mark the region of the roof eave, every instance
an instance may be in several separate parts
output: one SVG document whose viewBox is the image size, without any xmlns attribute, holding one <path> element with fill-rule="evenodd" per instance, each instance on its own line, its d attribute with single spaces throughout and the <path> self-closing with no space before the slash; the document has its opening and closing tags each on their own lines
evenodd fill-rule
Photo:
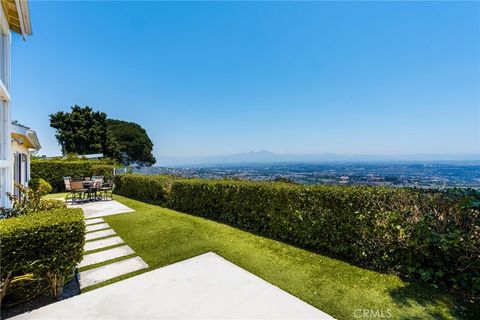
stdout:
<svg viewBox="0 0 480 320">
<path fill-rule="evenodd" d="M 32 35 L 32 31 L 30 19 L 29 9 L 28 5 L 27 0 L 15 0 L 15 1 L 17 8 L 18 16 L 20 23 L 20 27 L 22 35 L 24 38 L 28 35 Z"/>
</svg>

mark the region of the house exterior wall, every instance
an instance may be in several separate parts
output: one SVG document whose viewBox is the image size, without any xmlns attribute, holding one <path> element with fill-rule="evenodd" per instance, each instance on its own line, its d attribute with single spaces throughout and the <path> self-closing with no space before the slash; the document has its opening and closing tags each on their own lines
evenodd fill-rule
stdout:
<svg viewBox="0 0 480 320">
<path fill-rule="evenodd" d="M 7 191 L 8 192 L 12 193 L 13 189 L 13 172 L 11 144 L 11 122 L 10 99 L 10 61 L 11 39 L 11 33 L 8 25 L 8 21 L 2 6 L 0 6 L 0 66 L 1 64 L 0 71 L 0 207 L 7 207 L 10 205 L 6 196 Z"/>
</svg>

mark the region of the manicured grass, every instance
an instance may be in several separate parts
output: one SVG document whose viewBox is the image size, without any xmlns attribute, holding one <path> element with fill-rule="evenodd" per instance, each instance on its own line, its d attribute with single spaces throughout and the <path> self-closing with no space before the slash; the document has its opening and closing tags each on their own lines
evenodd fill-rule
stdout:
<svg viewBox="0 0 480 320">
<path fill-rule="evenodd" d="M 353 266 L 347 263 L 291 246 L 277 241 L 262 237 L 216 222 L 118 196 L 114 196 L 116 200 L 136 210 L 137 212 L 103 217 L 107 222 L 128 245 L 154 269 L 211 251 L 216 253 L 245 269 L 339 319 L 353 319 L 355 309 L 366 309 L 391 313 L 393 319 L 432 319 L 479 318 L 478 309 L 473 312 L 473 306 L 467 305 L 448 294 L 424 285 L 405 282 L 396 276 L 383 274 Z"/>
<path fill-rule="evenodd" d="M 65 192 L 63 193 L 56 193 L 48 194 L 44 196 L 43 197 L 43 198 L 48 199 L 52 199 L 61 198 L 65 199 L 65 196 L 68 194 Z"/>
</svg>

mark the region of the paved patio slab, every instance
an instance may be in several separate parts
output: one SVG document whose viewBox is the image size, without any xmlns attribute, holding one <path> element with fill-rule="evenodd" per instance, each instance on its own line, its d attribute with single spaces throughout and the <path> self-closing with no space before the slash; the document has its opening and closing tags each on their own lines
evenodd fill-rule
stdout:
<svg viewBox="0 0 480 320">
<path fill-rule="evenodd" d="M 85 221 L 86 225 L 90 225 L 100 223 L 105 222 L 105 220 L 101 218 L 94 218 L 92 219 L 88 219 Z"/>
<path fill-rule="evenodd" d="M 207 253 L 202 255 L 121 281 L 44 307 L 16 317 L 13 319 L 184 319 L 333 319 L 332 317 L 213 253 Z"/>
<path fill-rule="evenodd" d="M 127 245 L 114 248 L 105 250 L 98 252 L 84 255 L 84 258 L 78 266 L 80 268 L 111 260 L 125 256 L 130 255 L 136 253 Z"/>
<path fill-rule="evenodd" d="M 100 201 L 90 202 L 78 204 L 68 204 L 68 207 L 77 208 L 82 208 L 84 212 L 84 215 L 86 219 L 101 217 L 123 213 L 134 212 L 134 210 L 124 205 L 117 201 L 113 200 L 106 201 Z"/>
<path fill-rule="evenodd" d="M 139 257 L 135 257 L 120 261 L 110 264 L 96 268 L 80 272 L 80 288 L 83 289 L 96 284 L 139 270 L 143 269 L 148 268 L 148 264 L 147 264 Z"/>
<path fill-rule="evenodd" d="M 111 227 L 106 223 L 100 223 L 102 224 L 87 225 L 86 228 L 86 232 L 99 231 L 97 230 L 107 229 Z"/>
<path fill-rule="evenodd" d="M 107 230 L 102 230 L 89 233 L 88 232 L 85 236 L 85 241 L 92 240 L 116 234 L 113 229 L 105 229 Z"/>
<path fill-rule="evenodd" d="M 90 241 L 86 242 L 84 246 L 84 250 L 86 251 L 90 251 L 99 249 L 115 245 L 120 244 L 124 242 L 120 237 L 116 236 L 112 237 L 98 240 Z"/>
</svg>

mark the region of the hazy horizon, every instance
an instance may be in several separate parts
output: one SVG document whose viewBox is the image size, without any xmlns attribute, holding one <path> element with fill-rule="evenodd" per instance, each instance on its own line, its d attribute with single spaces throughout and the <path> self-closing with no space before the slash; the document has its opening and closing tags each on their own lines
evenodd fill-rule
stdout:
<svg viewBox="0 0 480 320">
<path fill-rule="evenodd" d="M 213 165 L 250 163 L 254 164 L 281 163 L 314 163 L 349 162 L 446 162 L 450 161 L 455 162 L 480 162 L 480 154 L 402 154 L 393 155 L 371 154 L 342 154 L 330 153 L 308 154 L 279 154 L 264 150 L 259 151 L 253 151 L 242 153 L 207 156 L 179 157 L 172 156 L 172 157 L 165 156 L 157 159 L 157 166 L 209 165 Z"/>
</svg>

